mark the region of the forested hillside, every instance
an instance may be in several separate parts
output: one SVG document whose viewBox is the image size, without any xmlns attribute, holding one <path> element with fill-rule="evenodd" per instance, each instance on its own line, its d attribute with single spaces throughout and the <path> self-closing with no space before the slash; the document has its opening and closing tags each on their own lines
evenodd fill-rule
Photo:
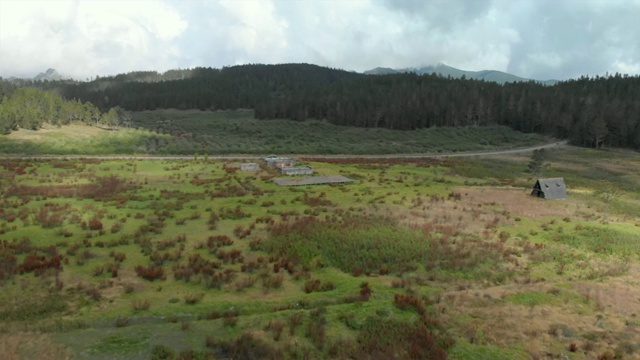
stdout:
<svg viewBox="0 0 640 360">
<path fill-rule="evenodd" d="M 162 74 L 151 72 L 140 72 L 96 79 L 90 82 L 78 83 L 60 82 L 57 87 L 64 98 L 91 102 L 104 111 L 115 106 L 134 111 L 172 108 L 209 110 L 254 108 L 257 119 L 273 119 L 278 118 L 295 120 L 322 119 L 334 124 L 407 130 L 441 126 L 472 126 L 493 124 L 504 125 L 526 133 L 534 132 L 570 140 L 577 145 L 592 147 L 608 146 L 640 149 L 640 76 L 584 77 L 547 86 L 532 82 L 499 84 L 476 80 L 444 78 L 437 75 L 418 75 L 410 73 L 373 76 L 304 64 L 284 64 L 280 65 L 249 65 L 226 67 L 221 69 L 199 68 L 188 70 L 176 70 Z M 47 82 L 46 87 L 55 87 L 56 82 Z"/>
</svg>

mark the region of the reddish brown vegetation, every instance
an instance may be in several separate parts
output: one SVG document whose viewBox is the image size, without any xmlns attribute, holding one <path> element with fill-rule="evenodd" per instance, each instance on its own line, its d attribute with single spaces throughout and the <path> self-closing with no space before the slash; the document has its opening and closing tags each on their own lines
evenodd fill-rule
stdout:
<svg viewBox="0 0 640 360">
<path fill-rule="evenodd" d="M 141 266 L 136 266 L 135 269 L 137 275 L 148 281 L 160 280 L 164 280 L 165 276 L 163 268 L 158 266 L 151 266 L 147 267 Z"/>
<path fill-rule="evenodd" d="M 426 310 L 424 303 L 424 301 L 412 295 L 394 294 L 394 303 L 396 307 L 402 310 L 412 310 L 416 311 L 419 315 L 424 315 Z"/>
<path fill-rule="evenodd" d="M 175 264 L 172 268 L 176 280 L 183 280 L 189 282 L 195 275 L 199 276 L 198 281 L 202 279 L 211 287 L 218 287 L 223 283 L 227 283 L 231 281 L 235 272 L 233 270 L 222 272 L 215 271 L 221 267 L 220 263 L 206 259 L 199 254 L 194 254 L 189 256 L 188 262 L 185 264 Z"/>
<path fill-rule="evenodd" d="M 91 230 L 95 231 L 96 230 L 102 230 L 103 226 L 101 220 L 95 217 L 91 219 L 90 219 L 88 224 L 88 228 Z"/>
<path fill-rule="evenodd" d="M 331 282 L 321 282 L 321 280 L 317 279 L 311 279 L 306 281 L 303 287 L 304 292 L 307 293 L 318 292 L 322 292 L 329 291 L 335 289 L 335 285 Z"/>
<path fill-rule="evenodd" d="M 373 292 L 368 282 L 363 282 L 360 286 L 360 288 L 358 300 L 361 301 L 368 301 Z"/>
<path fill-rule="evenodd" d="M 233 240 L 226 235 L 216 235 L 214 236 L 209 236 L 205 242 L 201 243 L 198 247 L 204 247 L 208 249 L 210 253 L 214 253 L 221 247 L 225 246 L 229 246 L 233 244 Z"/>
<path fill-rule="evenodd" d="M 15 185 L 6 190 L 5 195 L 7 198 L 13 196 L 22 197 L 41 196 L 50 198 L 62 197 L 84 199 L 107 200 L 123 192 L 137 188 L 137 186 L 115 176 L 108 176 L 106 177 L 93 177 L 93 182 L 89 184 L 67 185 L 40 185 L 36 186 L 24 185 Z"/>
<path fill-rule="evenodd" d="M 330 200 L 326 199 L 326 195 L 323 191 L 319 196 L 315 197 L 311 197 L 306 193 L 305 192 L 302 198 L 298 197 L 293 200 L 297 201 L 301 201 L 306 205 L 311 206 L 309 207 L 328 206 L 333 206 L 334 204 Z"/>
<path fill-rule="evenodd" d="M 56 248 L 52 247 L 49 248 L 50 256 L 48 259 L 45 255 L 40 255 L 35 252 L 29 253 L 17 268 L 18 273 L 34 272 L 34 274 L 38 276 L 44 274 L 49 269 L 54 269 L 58 272 L 62 270 L 62 264 L 63 256 L 58 254 Z"/>
<path fill-rule="evenodd" d="M 224 262 L 225 264 L 229 263 L 233 264 L 237 263 L 241 263 L 245 260 L 244 259 L 240 250 L 234 249 L 227 251 L 221 249 L 216 252 L 216 257 Z"/>
<path fill-rule="evenodd" d="M 0 280 L 10 279 L 14 274 L 16 272 L 17 258 L 11 249 L 4 248 L 0 248 Z"/>
<path fill-rule="evenodd" d="M 39 224 L 44 228 L 51 228 L 59 226 L 63 224 L 65 215 L 69 210 L 70 206 L 69 204 L 61 205 L 51 203 L 47 203 L 37 211 L 34 216 L 34 221 Z"/>
</svg>

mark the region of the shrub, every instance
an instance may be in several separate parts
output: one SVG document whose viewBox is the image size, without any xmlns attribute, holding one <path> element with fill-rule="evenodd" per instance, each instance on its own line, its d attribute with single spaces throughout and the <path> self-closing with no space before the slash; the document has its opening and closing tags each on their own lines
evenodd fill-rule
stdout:
<svg viewBox="0 0 640 360">
<path fill-rule="evenodd" d="M 327 282 L 323 283 L 318 279 L 312 279 L 306 281 L 303 287 L 303 289 L 306 293 L 317 292 L 321 292 L 333 290 L 336 286 L 331 282 Z"/>
<path fill-rule="evenodd" d="M 303 317 L 304 319 L 303 313 L 299 312 L 291 314 L 287 319 L 287 322 L 289 330 L 290 335 L 294 337 L 296 329 L 303 321 Z"/>
<path fill-rule="evenodd" d="M 281 359 L 286 358 L 281 350 L 273 348 L 263 340 L 260 339 L 249 333 L 245 333 L 237 339 L 231 341 L 219 342 L 211 346 L 216 348 L 221 352 L 222 358 L 237 359 Z"/>
<path fill-rule="evenodd" d="M 209 228 L 209 230 L 214 230 L 217 228 L 217 224 L 220 218 L 220 216 L 216 213 L 211 211 L 209 219 L 207 223 Z"/>
<path fill-rule="evenodd" d="M 241 291 L 254 285 L 257 279 L 255 277 L 251 276 L 247 276 L 235 282 L 235 285 L 236 291 Z"/>
<path fill-rule="evenodd" d="M 324 348 L 326 336 L 326 331 L 324 322 L 325 322 L 324 318 L 321 315 L 319 318 L 311 321 L 307 324 L 306 332 L 305 334 L 317 348 L 321 350 Z"/>
<path fill-rule="evenodd" d="M 228 310 L 223 313 L 223 325 L 226 326 L 232 327 L 236 325 L 238 320 L 238 312 L 235 310 Z"/>
<path fill-rule="evenodd" d="M 124 261 L 126 258 L 126 254 L 124 253 L 115 253 L 114 252 L 113 257 L 115 261 L 120 263 Z"/>
<path fill-rule="evenodd" d="M 115 326 L 118 327 L 124 327 L 128 326 L 130 322 L 130 318 L 124 317 L 117 317 L 115 321 Z"/>
<path fill-rule="evenodd" d="M 217 343 L 214 336 L 210 335 L 207 335 L 205 338 L 205 346 L 209 348 L 213 348 L 217 346 Z"/>
<path fill-rule="evenodd" d="M 363 282 L 360 286 L 359 297 L 359 301 L 368 301 L 373 291 L 372 290 L 368 282 Z"/>
<path fill-rule="evenodd" d="M 285 326 L 284 322 L 280 320 L 274 320 L 270 321 L 266 328 L 266 329 L 271 331 L 272 332 L 272 336 L 274 341 L 278 341 L 281 337 L 281 335 Z"/>
<path fill-rule="evenodd" d="M 171 349 L 164 345 L 160 344 L 153 346 L 151 353 L 151 360 L 172 360 L 176 358 L 175 352 Z"/>
<path fill-rule="evenodd" d="M 73 236 L 73 232 L 70 231 L 70 230 L 62 228 L 63 229 L 59 229 L 56 233 L 56 235 L 65 237 L 66 238 Z"/>
<path fill-rule="evenodd" d="M 151 305 L 149 301 L 150 300 L 144 299 L 145 300 L 140 299 L 136 299 L 132 302 L 132 306 L 135 312 L 136 311 L 140 311 L 147 310 L 149 309 Z"/>
<path fill-rule="evenodd" d="M 220 247 L 233 245 L 233 240 L 229 237 L 226 235 L 218 235 L 214 236 L 209 236 L 207 240 L 200 246 L 202 246 L 206 247 L 209 251 L 213 253 L 214 252 Z"/>
<path fill-rule="evenodd" d="M 141 266 L 136 266 L 135 269 L 137 275 L 148 281 L 160 280 L 164 280 L 165 276 L 163 268 L 159 266 L 152 266 L 147 267 Z"/>
<path fill-rule="evenodd" d="M 239 225 L 234 228 L 234 235 L 238 237 L 240 239 L 242 239 L 250 235 L 251 235 L 251 229 L 244 229 L 244 227 L 240 225 Z"/>
<path fill-rule="evenodd" d="M 578 346 L 575 342 L 571 342 L 573 343 L 570 343 L 568 350 L 571 352 L 577 352 L 578 348 Z"/>
<path fill-rule="evenodd" d="M 99 289 L 94 287 L 90 287 L 85 290 L 85 293 L 94 300 L 98 302 L 101 298 L 101 293 Z"/>
<path fill-rule="evenodd" d="M 250 240 L 249 245 L 250 250 L 252 251 L 256 251 L 260 250 L 261 245 L 262 241 L 259 239 L 252 239 L 254 240 Z"/>
<path fill-rule="evenodd" d="M 360 345 L 360 349 L 364 352 L 354 357 L 381 358 L 398 358 L 443 360 L 447 358 L 447 349 L 453 344 L 453 340 L 440 331 L 434 331 L 426 326 L 434 321 L 430 319 L 422 319 L 416 323 L 412 323 L 401 320 L 377 317 L 369 317 L 365 321 L 361 329 L 358 333 L 357 341 Z"/>
<path fill-rule="evenodd" d="M 234 249 L 227 251 L 221 249 L 216 252 L 216 257 L 224 262 L 225 264 L 230 262 L 232 264 L 238 263 L 242 263 L 244 261 L 244 257 L 242 255 L 241 251 L 237 249 Z"/>
<path fill-rule="evenodd" d="M 110 231 L 113 235 L 114 234 L 118 232 L 122 229 L 122 225 L 123 226 L 121 222 L 116 222 L 112 224 Z"/>
<path fill-rule="evenodd" d="M 264 277 L 262 280 L 263 288 L 264 290 L 281 288 L 284 278 L 285 277 L 281 274 L 277 275 Z"/>
<path fill-rule="evenodd" d="M 394 303 L 396 307 L 402 310 L 415 310 L 418 314 L 423 315 L 426 310 L 424 304 L 422 300 L 412 295 L 394 294 Z"/>
<path fill-rule="evenodd" d="M 54 269 L 58 271 L 62 270 L 62 255 L 57 254 L 55 247 L 51 247 L 48 251 L 52 254 L 50 258 L 48 258 L 44 255 L 39 255 L 35 252 L 29 253 L 24 259 L 22 263 L 17 267 L 17 271 L 22 274 L 28 272 L 34 272 L 34 274 L 38 276 L 43 274 L 49 269 Z"/>
<path fill-rule="evenodd" d="M 204 293 L 188 293 L 184 295 L 184 300 L 186 304 L 192 305 L 197 303 L 202 300 L 203 296 L 204 298 Z"/>
<path fill-rule="evenodd" d="M 104 272 L 104 266 L 97 266 L 93 268 L 92 273 L 94 277 L 97 277 L 103 274 Z"/>
<path fill-rule="evenodd" d="M 98 218 L 94 217 L 95 218 L 90 219 L 88 225 L 89 229 L 94 231 L 97 230 L 102 230 L 103 226 L 102 222 Z"/>
<path fill-rule="evenodd" d="M 12 250 L 5 248 L 0 248 L 0 280 L 4 280 L 12 278 L 17 270 L 16 266 L 17 264 L 17 258 Z"/>
<path fill-rule="evenodd" d="M 218 319 L 222 317 L 222 314 L 214 309 L 203 316 L 204 319 L 209 320 L 214 320 Z"/>
</svg>

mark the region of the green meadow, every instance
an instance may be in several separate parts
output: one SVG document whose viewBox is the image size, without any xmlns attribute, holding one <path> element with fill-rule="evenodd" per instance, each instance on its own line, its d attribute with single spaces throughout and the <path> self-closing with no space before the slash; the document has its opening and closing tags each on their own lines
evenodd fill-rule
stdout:
<svg viewBox="0 0 640 360">
<path fill-rule="evenodd" d="M 237 161 L 208 160 L 203 155 L 192 159 L 0 159 L 0 355 L 4 358 L 72 358 L 76 359 L 335 358 L 527 359 L 551 356 L 572 358 L 632 358 L 639 353 L 640 235 L 639 155 L 633 152 L 588 150 L 562 146 L 547 153 L 542 176 L 565 178 L 570 193 L 567 200 L 548 201 L 528 196 L 534 177 L 526 171 L 530 154 L 457 159 L 348 159 L 302 160 L 320 175 L 343 175 L 355 180 L 353 184 L 280 187 L 272 181 L 280 174 L 263 164 L 256 172 L 241 172 Z M 328 129 L 327 124 L 300 124 Z"/>
<path fill-rule="evenodd" d="M 20 130 L 9 135 L 0 135 L 0 153 L 33 155 L 42 154 L 87 155 L 130 154 L 158 154 L 191 155 L 195 153 L 212 155 L 221 154 L 387 154 L 410 153 L 443 153 L 507 149 L 541 144 L 552 140 L 537 134 L 523 134 L 502 126 L 472 127 L 461 128 L 449 127 L 403 131 L 376 128 L 370 129 L 334 125 L 321 121 L 255 120 L 251 110 L 226 111 L 194 111 L 158 110 L 131 113 L 129 127 L 106 129 L 81 125 L 64 126 L 60 127 L 51 126 L 39 131 Z"/>
</svg>

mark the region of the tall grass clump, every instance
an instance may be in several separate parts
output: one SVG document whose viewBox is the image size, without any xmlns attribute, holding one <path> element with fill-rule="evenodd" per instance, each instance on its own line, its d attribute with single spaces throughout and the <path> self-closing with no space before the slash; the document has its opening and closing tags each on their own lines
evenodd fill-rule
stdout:
<svg viewBox="0 0 640 360">
<path fill-rule="evenodd" d="M 444 230 L 413 228 L 403 226 L 393 219 L 371 216 L 354 216 L 341 219 L 321 220 L 312 216 L 272 225 L 269 229 L 270 241 L 264 244 L 267 251 L 285 257 L 288 263 L 310 267 L 320 259 L 324 263 L 357 276 L 363 274 L 413 271 L 420 265 L 429 271 L 442 272 L 458 278 L 473 279 L 483 278 L 500 283 L 510 276 L 509 265 L 511 251 L 503 243 L 483 241 L 476 236 L 461 234 L 444 234 Z"/>
<path fill-rule="evenodd" d="M 388 269 L 392 271 L 399 271 L 407 264 L 415 263 L 421 260 L 429 250 L 428 242 L 423 241 L 425 236 L 418 231 L 403 227 L 390 219 L 381 218 L 353 217 L 341 221 L 333 222 L 323 221 L 313 217 L 303 217 L 291 222 L 275 224 L 270 227 L 269 232 L 271 239 L 266 245 L 268 251 L 285 256 L 293 262 L 309 266 L 313 260 L 320 256 L 329 264 L 345 272 L 351 273 L 355 271 L 370 272 L 378 272 L 382 269 Z"/>
</svg>

